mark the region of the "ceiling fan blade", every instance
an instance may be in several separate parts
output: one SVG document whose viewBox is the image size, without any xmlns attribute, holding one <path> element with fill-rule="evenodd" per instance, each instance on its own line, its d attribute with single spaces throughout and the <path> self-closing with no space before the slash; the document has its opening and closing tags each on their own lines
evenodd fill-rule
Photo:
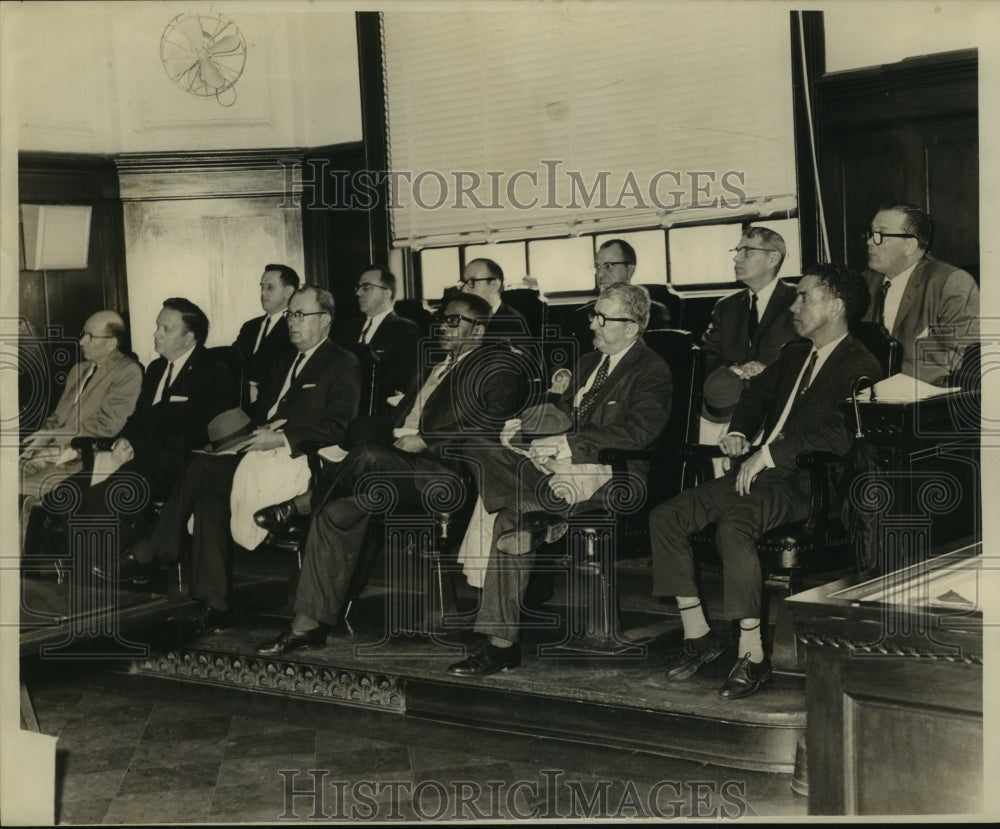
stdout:
<svg viewBox="0 0 1000 829">
<path fill-rule="evenodd" d="M 208 51 L 213 55 L 222 53 L 233 52 L 237 50 L 240 45 L 240 39 L 234 35 L 229 35 L 222 38 L 218 41 L 212 44 Z"/>
<path fill-rule="evenodd" d="M 216 66 L 209 59 L 200 59 L 202 78 L 206 85 L 211 89 L 218 89 L 226 85 L 225 79 Z"/>
</svg>

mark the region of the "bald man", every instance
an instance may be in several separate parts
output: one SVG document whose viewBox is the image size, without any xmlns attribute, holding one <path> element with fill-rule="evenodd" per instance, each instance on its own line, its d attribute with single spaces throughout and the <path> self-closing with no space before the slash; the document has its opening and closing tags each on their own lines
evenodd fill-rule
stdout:
<svg viewBox="0 0 1000 829">
<path fill-rule="evenodd" d="M 121 315 L 109 310 L 101 310 L 88 318 L 80 335 L 80 345 L 83 359 L 69 371 L 64 389 L 56 408 L 40 429 L 26 439 L 21 457 L 22 465 L 22 492 L 38 475 L 48 479 L 47 491 L 55 481 L 49 474 L 49 468 L 60 461 L 63 451 L 74 437 L 112 437 L 120 431 L 135 407 L 142 385 L 142 369 L 136 361 L 121 350 L 126 330 Z"/>
<path fill-rule="evenodd" d="M 508 337 L 526 335 L 530 333 L 525 319 L 522 314 L 502 301 L 502 293 L 504 289 L 504 276 L 502 268 L 493 259 L 477 258 L 468 262 L 463 270 L 460 281 L 461 291 L 481 297 L 489 303 L 491 310 L 491 316 L 486 329 L 486 336 Z"/>
</svg>

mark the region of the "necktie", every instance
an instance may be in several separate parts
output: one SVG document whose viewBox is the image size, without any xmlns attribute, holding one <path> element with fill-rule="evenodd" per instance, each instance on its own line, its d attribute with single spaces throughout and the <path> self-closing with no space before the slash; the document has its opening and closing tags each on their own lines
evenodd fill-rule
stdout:
<svg viewBox="0 0 1000 829">
<path fill-rule="evenodd" d="M 97 371 L 99 365 L 93 364 L 89 372 L 81 385 L 80 390 L 81 395 L 93 378 Z"/>
<path fill-rule="evenodd" d="M 756 293 L 751 292 L 750 295 L 751 299 L 750 306 L 748 330 L 749 334 L 749 339 L 752 341 L 757 327 L 759 323 L 758 308 L 758 299 Z"/>
<path fill-rule="evenodd" d="M 802 395 L 808 388 L 811 382 L 813 371 L 818 358 L 818 352 L 813 350 L 808 364 L 799 384 L 797 392 L 797 397 Z"/>
<path fill-rule="evenodd" d="M 891 280 L 887 279 L 884 279 L 880 293 L 877 299 L 877 322 L 885 329 L 885 303 L 888 292 L 891 287 Z"/>
<path fill-rule="evenodd" d="M 606 354 L 601 364 L 590 387 L 583 396 L 577 409 L 577 416 L 582 417 L 593 405 L 595 401 L 597 393 L 608 377 L 610 361 L 610 356 Z"/>
<path fill-rule="evenodd" d="M 371 317 L 367 317 L 367 322 L 362 331 L 359 339 L 359 343 L 366 344 L 368 342 L 367 338 L 372 326 L 373 321 Z"/>
<path fill-rule="evenodd" d="M 305 359 L 305 353 L 300 352 L 297 357 L 292 369 L 291 376 L 291 382 L 294 382 L 298 375 L 300 370 L 301 366 Z"/>
<path fill-rule="evenodd" d="M 260 335 L 254 349 L 254 354 L 258 350 L 268 334 L 270 326 L 271 319 L 270 315 L 266 316 L 262 326 Z"/>
<path fill-rule="evenodd" d="M 160 402 L 167 396 L 168 390 L 172 382 L 174 364 L 172 362 L 168 364 L 168 369 L 166 373 L 163 387 L 160 396 L 156 402 Z"/>
</svg>

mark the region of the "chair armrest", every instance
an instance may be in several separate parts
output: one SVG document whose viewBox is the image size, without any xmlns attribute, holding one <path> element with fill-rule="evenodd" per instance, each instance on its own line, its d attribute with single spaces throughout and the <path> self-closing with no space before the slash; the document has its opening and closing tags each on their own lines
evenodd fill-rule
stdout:
<svg viewBox="0 0 1000 829">
<path fill-rule="evenodd" d="M 828 467 L 832 463 L 845 461 L 843 457 L 830 453 L 817 451 L 804 453 L 797 456 L 796 461 L 797 468 L 810 471 L 810 496 L 809 513 L 805 522 L 806 530 L 813 535 L 821 528 L 827 519 L 830 503 Z"/>
<path fill-rule="evenodd" d="M 678 450 L 679 454 L 686 460 L 693 460 L 704 461 L 725 456 L 720 446 L 716 444 L 684 444 Z"/>
</svg>

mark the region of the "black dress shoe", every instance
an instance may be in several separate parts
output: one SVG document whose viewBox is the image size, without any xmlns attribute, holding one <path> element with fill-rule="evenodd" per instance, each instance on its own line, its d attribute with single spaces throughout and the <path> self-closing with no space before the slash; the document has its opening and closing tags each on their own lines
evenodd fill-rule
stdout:
<svg viewBox="0 0 1000 829">
<path fill-rule="evenodd" d="M 562 516 L 541 512 L 528 512 L 521 515 L 519 528 L 502 533 L 497 541 L 497 550 L 512 555 L 524 555 L 534 550 L 541 545 L 559 540 L 567 532 L 567 523 Z"/>
<path fill-rule="evenodd" d="M 761 663 L 751 662 L 749 652 L 736 662 L 724 684 L 719 690 L 719 696 L 726 699 L 739 699 L 747 697 L 757 692 L 772 677 L 772 666 L 766 655 Z"/>
<path fill-rule="evenodd" d="M 101 566 L 95 564 L 92 568 L 92 573 L 105 581 L 124 584 L 132 584 L 138 586 L 148 585 L 157 571 L 158 567 L 155 561 L 145 564 L 138 561 L 132 552 L 129 552 L 119 558 L 115 572 L 109 573 Z"/>
<path fill-rule="evenodd" d="M 716 633 L 710 631 L 702 636 L 694 639 L 685 639 L 681 655 L 667 667 L 666 678 L 670 681 L 683 681 L 694 675 L 702 666 L 712 663 L 726 651 L 726 644 Z"/>
<path fill-rule="evenodd" d="M 505 670 L 519 667 L 521 663 L 520 645 L 515 644 L 509 647 L 503 648 L 486 643 L 468 658 L 452 665 L 447 670 L 448 675 L 463 677 L 481 677 Z"/>
<path fill-rule="evenodd" d="M 300 633 L 293 630 L 291 626 L 286 627 L 276 638 L 259 644 L 254 649 L 256 654 L 264 656 L 270 656 L 288 653 L 301 648 L 310 647 L 323 648 L 326 644 L 327 634 L 330 630 L 329 626 L 321 624 L 316 628 Z"/>
<path fill-rule="evenodd" d="M 234 615 L 231 608 L 224 611 L 216 609 L 206 604 L 199 609 L 194 618 L 194 630 L 197 636 L 201 636 L 222 631 L 232 628 L 234 624 Z"/>
<path fill-rule="evenodd" d="M 269 532 L 274 532 L 283 528 L 295 517 L 299 515 L 299 513 L 294 500 L 288 500 L 264 508 L 255 512 L 253 518 L 256 524 Z"/>
</svg>

